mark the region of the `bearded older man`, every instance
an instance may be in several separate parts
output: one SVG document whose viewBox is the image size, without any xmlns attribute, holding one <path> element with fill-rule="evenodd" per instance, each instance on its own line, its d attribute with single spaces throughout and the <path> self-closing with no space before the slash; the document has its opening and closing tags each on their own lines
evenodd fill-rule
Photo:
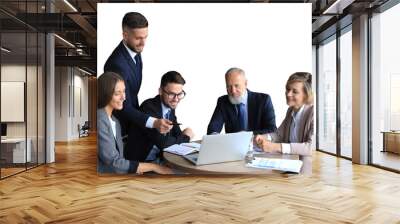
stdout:
<svg viewBox="0 0 400 224">
<path fill-rule="evenodd" d="M 225 133 L 231 133 L 243 131 L 253 131 L 254 134 L 268 133 L 276 130 L 275 114 L 272 102 L 270 97 L 268 94 L 253 92 L 247 89 L 247 81 L 244 70 L 238 68 L 230 68 L 225 74 L 227 94 L 218 98 L 217 104 L 207 129 L 207 134 L 216 134 L 221 132 L 223 126 L 225 125 Z"/>
</svg>

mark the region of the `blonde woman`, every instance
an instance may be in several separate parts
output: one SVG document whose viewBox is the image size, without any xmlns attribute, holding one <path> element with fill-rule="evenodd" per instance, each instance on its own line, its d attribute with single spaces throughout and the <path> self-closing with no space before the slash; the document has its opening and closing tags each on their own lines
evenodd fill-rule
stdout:
<svg viewBox="0 0 400 224">
<path fill-rule="evenodd" d="M 255 138 L 255 144 L 266 152 L 303 155 L 304 156 L 308 156 L 312 155 L 312 138 L 314 130 L 314 121 L 312 87 L 311 83 L 312 77 L 310 73 L 304 72 L 296 72 L 290 76 L 286 84 L 286 100 L 289 107 L 285 118 L 279 127 L 275 132 L 262 135 L 257 135 Z"/>
</svg>

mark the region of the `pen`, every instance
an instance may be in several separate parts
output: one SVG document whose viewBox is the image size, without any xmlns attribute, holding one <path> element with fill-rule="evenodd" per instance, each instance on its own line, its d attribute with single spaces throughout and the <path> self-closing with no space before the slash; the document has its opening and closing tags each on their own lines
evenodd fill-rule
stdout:
<svg viewBox="0 0 400 224">
<path fill-rule="evenodd" d="M 197 149 L 197 147 L 190 145 L 185 145 L 187 144 L 183 145 L 183 146 L 195 149 Z"/>
<path fill-rule="evenodd" d="M 181 123 L 173 122 L 172 125 L 183 125 Z"/>
</svg>

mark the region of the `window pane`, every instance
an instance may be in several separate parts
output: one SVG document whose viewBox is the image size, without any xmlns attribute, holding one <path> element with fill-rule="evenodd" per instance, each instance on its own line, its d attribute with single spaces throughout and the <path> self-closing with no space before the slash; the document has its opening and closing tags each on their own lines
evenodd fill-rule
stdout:
<svg viewBox="0 0 400 224">
<path fill-rule="evenodd" d="M 0 166 L 2 178 L 25 170 L 26 161 L 30 159 L 30 141 L 26 141 L 25 99 L 26 83 L 26 34 L 24 30 L 19 32 L 1 32 L 1 49 L 1 104 L 0 108 L 1 112 L 1 122 L 4 127 L 6 133 L 2 133 Z"/>
<path fill-rule="evenodd" d="M 38 44 L 38 61 L 39 59 L 38 66 L 38 108 L 38 148 L 38 164 L 42 164 L 45 163 L 45 56 L 46 58 L 45 49 L 45 34 L 39 32 L 38 39 L 39 37 Z"/>
<path fill-rule="evenodd" d="M 37 45 L 38 37 L 36 32 L 27 32 L 27 47 L 28 51 L 27 60 L 27 78 L 26 82 L 27 90 L 26 100 L 27 106 L 26 110 L 27 112 L 27 138 L 30 143 L 30 157 L 27 164 L 28 168 L 38 165 L 37 164 L 37 115 L 37 77 L 38 69 L 37 65 L 38 61 L 37 53 L 38 53 Z"/>
<path fill-rule="evenodd" d="M 340 77 L 340 109 L 341 131 L 341 155 L 351 158 L 352 156 L 352 34 L 351 30 L 344 34 L 340 38 L 340 70 L 341 68 Z"/>
<path fill-rule="evenodd" d="M 318 135 L 319 149 L 327 152 L 336 153 L 336 42 L 334 37 L 333 40 L 323 45 L 318 48 L 318 62 L 319 66 L 318 77 L 318 123 L 319 131 Z"/>
<path fill-rule="evenodd" d="M 400 3 L 392 8 L 380 14 L 374 15 L 371 20 L 372 24 L 372 75 L 371 79 L 372 97 L 371 101 L 372 107 L 372 146 L 373 150 L 372 159 L 372 163 L 387 167 L 394 169 L 400 170 L 400 112 L 399 98 L 400 94 L 400 65 L 399 61 L 400 55 L 400 34 L 398 31 L 398 21 L 400 21 Z"/>
</svg>

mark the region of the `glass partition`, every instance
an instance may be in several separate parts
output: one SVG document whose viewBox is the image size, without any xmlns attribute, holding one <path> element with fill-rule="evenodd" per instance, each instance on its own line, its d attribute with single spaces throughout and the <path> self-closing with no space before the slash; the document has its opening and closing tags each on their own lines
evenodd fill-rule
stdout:
<svg viewBox="0 0 400 224">
<path fill-rule="evenodd" d="M 371 85 L 371 119 L 372 123 L 371 127 L 372 143 L 372 162 L 373 164 L 396 170 L 400 170 L 400 102 L 398 98 L 400 94 L 400 64 L 398 60 L 400 57 L 400 33 L 398 32 L 398 23 L 400 20 L 400 3 L 393 7 L 379 14 L 374 15 L 371 19 L 372 47 L 371 51 L 373 52 L 371 56 L 372 60 Z"/>
<path fill-rule="evenodd" d="M 336 88 L 336 38 L 334 35 L 324 43 L 320 44 L 318 48 L 318 98 L 317 96 L 318 103 L 318 149 L 324 151 L 331 153 L 336 154 L 336 97 L 337 93 Z"/>
<path fill-rule="evenodd" d="M 340 43 L 340 129 L 340 154 L 345 157 L 352 158 L 352 37 L 351 26 L 339 37 Z"/>
<path fill-rule="evenodd" d="M 0 7 L 4 7 L 15 12 L 10 14 L 0 11 L 0 38 L 1 54 L 0 59 L 1 103 L 0 110 L 1 112 L 2 136 L 0 148 L 0 178 L 4 178 L 11 175 L 21 172 L 45 162 L 45 71 L 44 67 L 45 63 L 45 35 L 37 30 L 33 27 L 23 22 L 19 18 L 26 16 L 26 12 L 31 13 L 39 13 L 43 12 L 44 1 L 0 1 Z"/>
</svg>

